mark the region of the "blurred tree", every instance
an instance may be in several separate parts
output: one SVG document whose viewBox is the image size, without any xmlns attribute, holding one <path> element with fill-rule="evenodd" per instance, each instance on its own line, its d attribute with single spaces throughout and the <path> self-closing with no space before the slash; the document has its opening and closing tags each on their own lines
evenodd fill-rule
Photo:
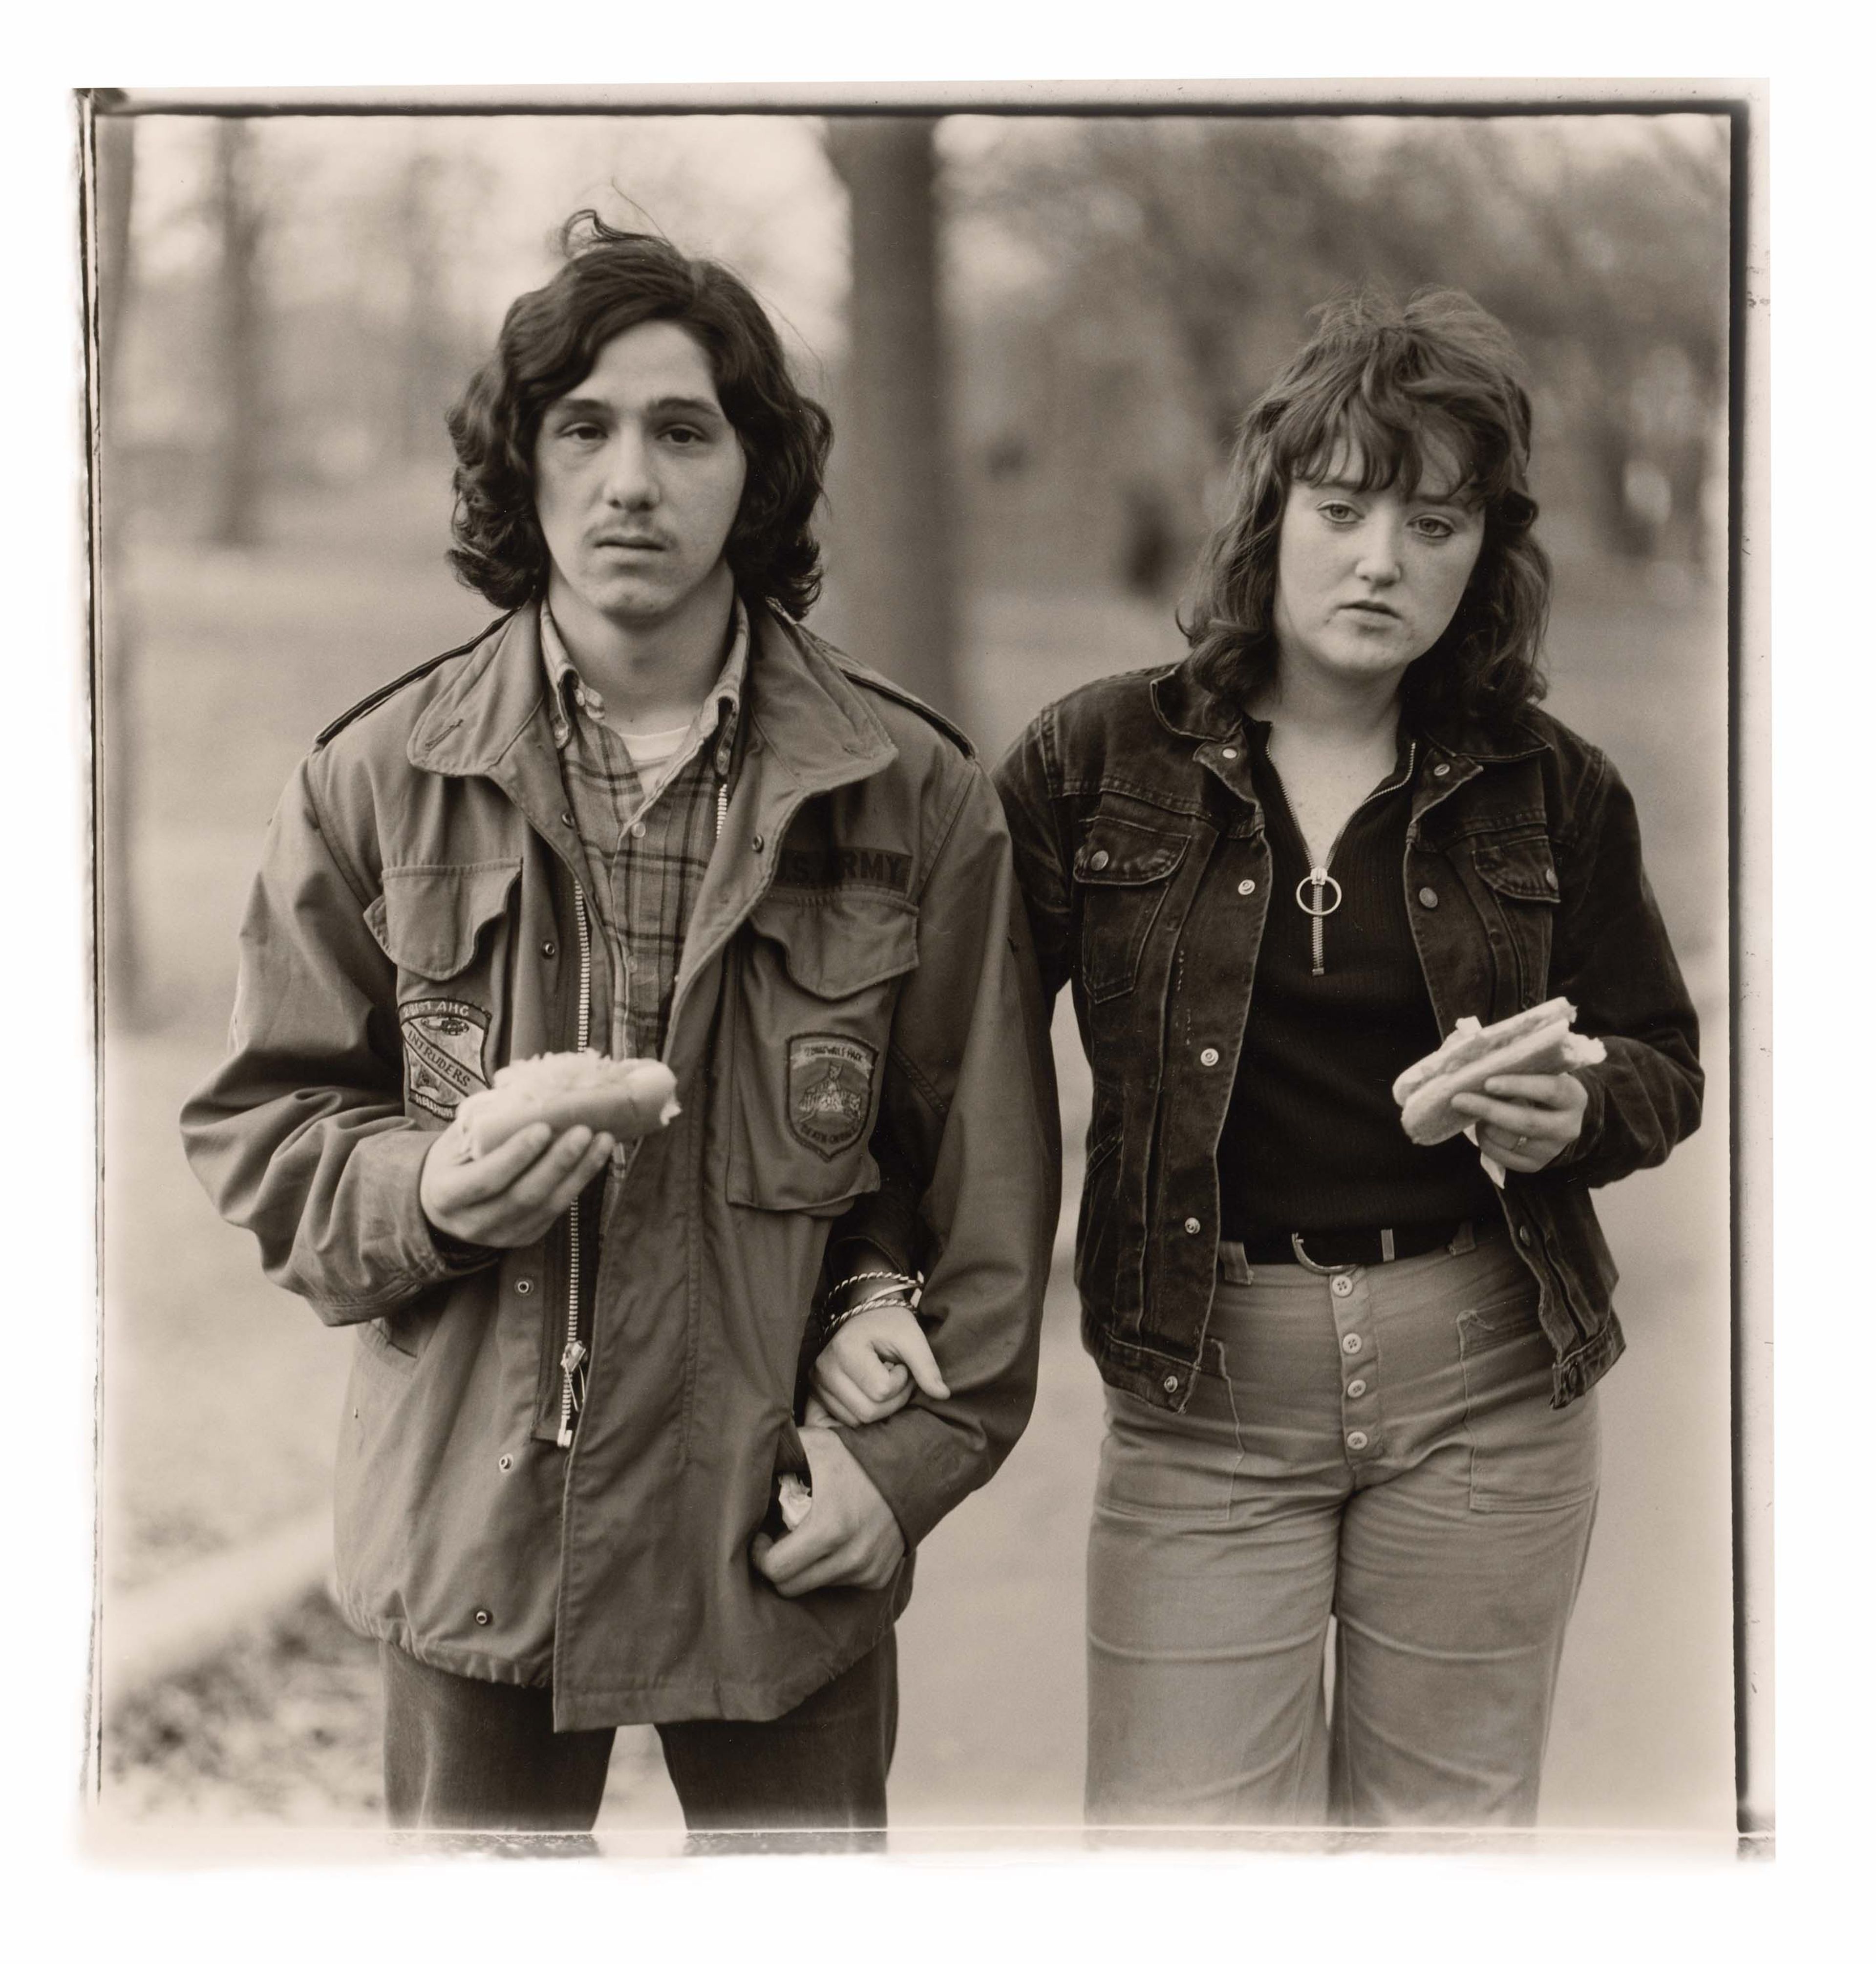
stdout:
<svg viewBox="0 0 1876 1964">
<path fill-rule="evenodd" d="M 946 461 L 946 388 L 938 300 L 932 119 L 837 116 L 828 123 L 828 153 L 848 190 L 851 215 L 851 281 L 845 413 L 839 437 L 848 517 L 843 526 L 840 571 L 852 650 L 950 714 L 959 708 L 955 671 L 956 611 L 951 503 Z"/>
<path fill-rule="evenodd" d="M 439 378 L 448 372 L 453 349 L 447 302 L 448 285 L 444 233 L 437 201 L 442 161 L 421 150 L 410 157 L 398 175 L 394 210 L 395 238 L 406 294 L 404 323 L 398 348 L 397 453 L 406 463 L 424 456 L 434 447 Z"/>
<path fill-rule="evenodd" d="M 103 911 L 102 968 L 108 1013 L 119 1027 L 134 1027 L 146 1020 L 148 998 L 135 902 L 133 810 L 137 788 L 137 634 L 126 566 L 124 531 L 130 502 L 121 480 L 122 448 L 117 436 L 116 412 L 123 400 L 120 358 L 133 276 L 132 218 L 136 165 L 135 119 L 105 114 L 92 118 L 95 253 L 94 259 L 98 440 L 92 467 L 102 475 L 98 492 L 100 578 L 97 616 L 101 631 L 100 696 L 95 706 L 98 851 Z"/>
<path fill-rule="evenodd" d="M 1117 512 L 1143 457 L 1158 452 L 1168 473 L 1183 435 L 1168 408 L 1181 403 L 1211 448 L 1184 472 L 1190 501 L 1249 400 L 1303 335 L 1306 309 L 1343 286 L 1376 279 L 1403 292 L 1429 284 L 1464 288 L 1510 326 L 1549 406 L 1540 432 L 1540 470 L 1567 480 L 1605 547 L 1629 554 L 1701 548 L 1702 492 L 1724 442 L 1728 148 L 1717 119 L 1691 117 L 1515 119 L 1150 118 L 1011 123 L 957 170 L 959 208 L 1018 239 L 1037 267 L 1026 303 L 1049 323 L 1027 342 L 1056 372 L 1036 375 L 1031 393 L 1100 402 L 1107 426 L 1103 476 Z"/>
<path fill-rule="evenodd" d="M 264 483 L 264 361 L 259 262 L 267 217 L 256 172 L 252 127 L 246 119 L 229 117 L 219 120 L 215 133 L 213 197 L 220 251 L 217 285 L 217 338 L 223 410 L 209 528 L 211 541 L 230 546 L 252 544 L 261 536 L 260 498 Z"/>
</svg>

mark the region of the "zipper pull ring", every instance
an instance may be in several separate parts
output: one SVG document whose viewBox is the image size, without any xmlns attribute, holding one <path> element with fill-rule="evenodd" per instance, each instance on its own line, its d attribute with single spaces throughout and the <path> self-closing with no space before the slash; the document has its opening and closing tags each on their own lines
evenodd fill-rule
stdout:
<svg viewBox="0 0 1876 1964">
<path fill-rule="evenodd" d="M 1312 974 L 1319 976 L 1325 973 L 1323 921 L 1341 906 L 1343 892 L 1339 883 L 1324 867 L 1314 867 L 1298 885 L 1295 893 L 1298 907 L 1311 919 Z M 1333 897 L 1322 904 L 1328 889 L 1333 888 Z"/>
</svg>

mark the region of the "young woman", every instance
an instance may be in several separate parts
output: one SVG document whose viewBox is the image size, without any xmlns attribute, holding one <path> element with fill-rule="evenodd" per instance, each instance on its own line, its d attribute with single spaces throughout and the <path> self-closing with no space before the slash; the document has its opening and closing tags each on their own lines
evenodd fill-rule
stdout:
<svg viewBox="0 0 1876 1964">
<path fill-rule="evenodd" d="M 1590 1189 L 1662 1159 L 1698 1122 L 1695 1019 L 1643 869 L 1633 802 L 1604 755 L 1535 707 L 1550 576 L 1527 489 L 1531 410 L 1505 331 L 1463 295 L 1428 294 L 1400 306 L 1370 295 L 1337 303 L 1242 427 L 1231 510 L 1208 548 L 1180 666 L 1100 680 L 1045 710 L 998 772 L 1046 991 L 1069 984 L 1094 1083 L 1076 1259 L 1086 1340 L 1107 1381 L 1107 1416 L 1089 1557 L 1087 1809 L 1097 1821 L 1526 1823 L 1533 1821 L 1557 1666 L 1597 1505 L 1596 1382 L 1623 1348 Z M 1607 1057 L 1579 1073 L 1508 1075 L 1457 1102 L 1476 1134 L 1424 1147 L 1404 1133 L 1391 1083 L 1468 1015 L 1489 1022 L 1564 995 Z M 907 1392 L 852 1361 L 867 1337 L 863 1317 L 823 1354 L 818 1384 L 836 1416 L 871 1417 L 873 1391 Z M 1325 1710 L 1323 1654 L 1332 1614 L 1337 1635 L 1332 1709 Z"/>
</svg>

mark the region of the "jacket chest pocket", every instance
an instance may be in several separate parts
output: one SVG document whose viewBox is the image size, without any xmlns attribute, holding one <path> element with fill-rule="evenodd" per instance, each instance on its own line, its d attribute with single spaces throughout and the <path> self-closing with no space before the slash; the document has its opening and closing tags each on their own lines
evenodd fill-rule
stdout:
<svg viewBox="0 0 1876 1964">
<path fill-rule="evenodd" d="M 1559 881 L 1549 839 L 1541 835 L 1513 840 L 1482 840 L 1473 846 L 1474 868 L 1484 891 L 1487 931 L 1505 984 L 1515 994 L 1517 1007 L 1529 1007 L 1547 996 L 1553 933 L 1560 899 Z"/>
<path fill-rule="evenodd" d="M 1172 876 L 1190 844 L 1186 836 L 1102 814 L 1089 821 L 1071 868 L 1079 918 L 1078 952 L 1081 979 L 1090 1001 L 1097 1004 L 1132 989 L 1137 980 L 1143 948 L 1165 900 Z"/>
<path fill-rule="evenodd" d="M 405 1102 L 410 1115 L 448 1122 L 463 1098 L 488 1087 L 492 1067 L 506 1042 L 502 977 L 506 974 L 510 939 L 509 898 L 521 868 L 515 859 L 465 865 L 386 866 L 382 891 L 365 912 L 366 926 L 397 969 L 397 1011 L 403 1061 Z"/>
<path fill-rule="evenodd" d="M 772 894 L 754 909 L 736 947 L 728 1196 L 733 1203 L 767 1209 L 834 1212 L 879 1185 L 879 1170 L 868 1147 L 876 1117 L 895 1005 L 903 977 L 917 966 L 917 913 L 909 903 L 881 894 L 840 894 L 799 899 Z"/>
</svg>

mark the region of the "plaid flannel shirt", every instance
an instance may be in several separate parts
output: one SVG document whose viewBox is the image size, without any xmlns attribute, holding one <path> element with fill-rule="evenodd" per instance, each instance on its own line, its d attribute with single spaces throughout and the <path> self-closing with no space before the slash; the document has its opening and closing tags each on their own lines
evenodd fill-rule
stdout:
<svg viewBox="0 0 1876 1964">
<path fill-rule="evenodd" d="M 580 677 L 544 603 L 541 615 L 541 644 L 548 675 L 550 717 L 569 805 L 587 868 L 586 896 L 608 955 L 611 1005 L 609 1054 L 617 1057 L 661 1057 L 681 953 L 695 898 L 715 842 L 719 788 L 728 785 L 733 767 L 749 647 L 748 618 L 740 598 L 734 603 L 727 656 L 722 670 L 675 754 L 647 789 L 620 735 L 606 722 L 603 701 Z"/>
</svg>

